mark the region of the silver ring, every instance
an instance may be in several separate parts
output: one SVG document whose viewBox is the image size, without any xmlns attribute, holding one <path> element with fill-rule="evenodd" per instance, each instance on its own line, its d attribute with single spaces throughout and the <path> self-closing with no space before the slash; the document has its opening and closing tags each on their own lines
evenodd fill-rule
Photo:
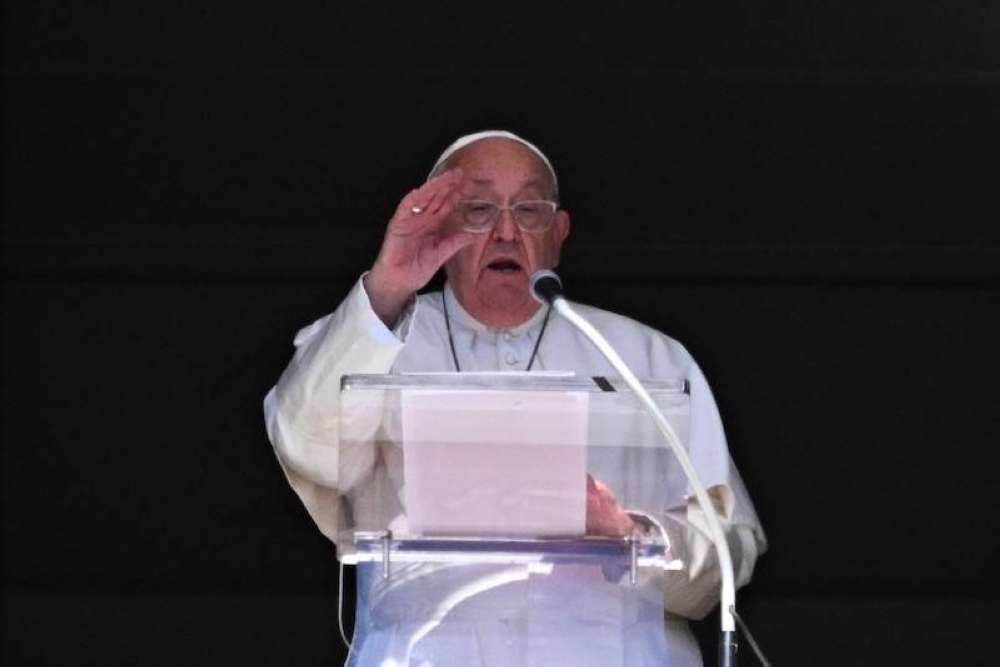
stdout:
<svg viewBox="0 0 1000 667">
<path fill-rule="evenodd" d="M 414 206 L 409 210 L 414 214 L 420 214 L 423 210 L 423 208 L 419 206 Z"/>
</svg>

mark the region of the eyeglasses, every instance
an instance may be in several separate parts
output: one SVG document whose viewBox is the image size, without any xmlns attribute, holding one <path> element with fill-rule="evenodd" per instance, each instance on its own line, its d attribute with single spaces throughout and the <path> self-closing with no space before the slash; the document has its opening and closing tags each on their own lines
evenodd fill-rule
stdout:
<svg viewBox="0 0 1000 667">
<path fill-rule="evenodd" d="M 554 220 L 558 205 L 555 201 L 539 200 L 530 200 L 518 202 L 510 206 L 501 206 L 494 202 L 482 200 L 466 200 L 459 203 L 458 209 L 463 221 L 462 229 L 474 233 L 484 233 L 494 225 L 501 212 L 506 210 L 511 212 L 515 222 L 521 231 L 531 233 L 539 233 L 549 230 Z"/>
</svg>

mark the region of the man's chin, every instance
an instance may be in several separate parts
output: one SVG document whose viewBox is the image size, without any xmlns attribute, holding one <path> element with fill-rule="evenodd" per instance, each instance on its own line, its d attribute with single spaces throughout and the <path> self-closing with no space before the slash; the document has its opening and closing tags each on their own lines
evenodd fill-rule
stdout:
<svg viewBox="0 0 1000 667">
<path fill-rule="evenodd" d="M 481 282 L 477 290 L 477 297 L 482 311 L 476 318 L 491 326 L 514 326 L 530 319 L 540 304 L 529 294 L 526 275 L 522 272 L 518 277 L 507 277 L 503 280 Z"/>
</svg>

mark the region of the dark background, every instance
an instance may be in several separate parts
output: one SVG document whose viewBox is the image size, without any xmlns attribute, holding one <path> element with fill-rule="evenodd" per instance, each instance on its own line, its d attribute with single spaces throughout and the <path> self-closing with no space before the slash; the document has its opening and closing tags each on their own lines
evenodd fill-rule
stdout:
<svg viewBox="0 0 1000 667">
<path fill-rule="evenodd" d="M 802 3 L 668 3 L 652 13 L 569 5 L 557 13 L 530 6 L 344 9 L 332 3 L 244 3 L 8 2 L 3 6 L 2 561 L 1 662 L 13 665 L 230 664 L 338 665 L 335 556 L 285 483 L 263 431 L 261 400 L 290 357 L 295 330 L 332 309 L 375 255 L 384 224 L 402 195 L 420 182 L 439 152 L 458 134 L 500 126 L 534 140 L 556 164 L 574 225 L 560 272 L 572 297 L 633 315 L 678 337 L 698 358 L 712 383 L 740 466 L 771 540 L 753 581 L 738 597 L 739 611 L 777 665 L 986 665 L 994 658 L 1000 584 L 994 472 L 1000 343 L 1000 196 L 1000 5 L 994 2 Z M 698 627 L 713 665 L 717 615 Z M 740 664 L 758 664 L 744 641 Z"/>
</svg>

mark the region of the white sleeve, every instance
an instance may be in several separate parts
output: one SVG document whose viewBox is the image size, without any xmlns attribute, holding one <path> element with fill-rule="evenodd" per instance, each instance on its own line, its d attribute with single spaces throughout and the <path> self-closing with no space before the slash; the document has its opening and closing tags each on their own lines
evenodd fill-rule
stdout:
<svg viewBox="0 0 1000 667">
<path fill-rule="evenodd" d="M 733 562 L 735 587 L 739 588 L 750 581 L 758 556 L 766 550 L 767 543 L 753 504 L 730 455 L 720 416 L 709 386 L 697 364 L 692 364 L 689 374 L 692 401 L 689 441 L 689 452 L 724 532 Z M 720 600 L 721 575 L 719 559 L 704 512 L 689 486 L 687 505 L 668 512 L 664 526 L 674 555 L 686 563 L 683 570 L 669 572 L 666 578 L 666 606 L 668 611 L 687 618 L 700 619 L 709 613 Z"/>
<path fill-rule="evenodd" d="M 721 575 L 718 557 L 704 513 L 696 499 L 692 499 L 686 507 L 664 525 L 673 555 L 684 561 L 685 569 L 667 572 L 665 583 L 665 607 L 670 612 L 686 618 L 702 619 L 714 608 L 720 599 Z M 735 587 L 739 588 L 750 580 L 757 558 L 766 548 L 759 526 L 734 513 L 736 501 L 730 487 L 716 486 L 707 490 L 725 534 L 734 568 Z"/>
<path fill-rule="evenodd" d="M 413 313 L 412 302 L 394 331 L 385 326 L 372 309 L 360 279 L 336 310 L 300 331 L 295 338 L 295 353 L 279 380 L 264 399 L 264 414 L 267 433 L 289 482 L 322 532 L 336 542 L 340 507 L 338 480 L 343 466 L 366 466 L 365 460 L 341 461 L 339 443 L 340 417 L 340 382 L 343 375 L 354 373 L 388 373 L 403 346 Z"/>
</svg>

